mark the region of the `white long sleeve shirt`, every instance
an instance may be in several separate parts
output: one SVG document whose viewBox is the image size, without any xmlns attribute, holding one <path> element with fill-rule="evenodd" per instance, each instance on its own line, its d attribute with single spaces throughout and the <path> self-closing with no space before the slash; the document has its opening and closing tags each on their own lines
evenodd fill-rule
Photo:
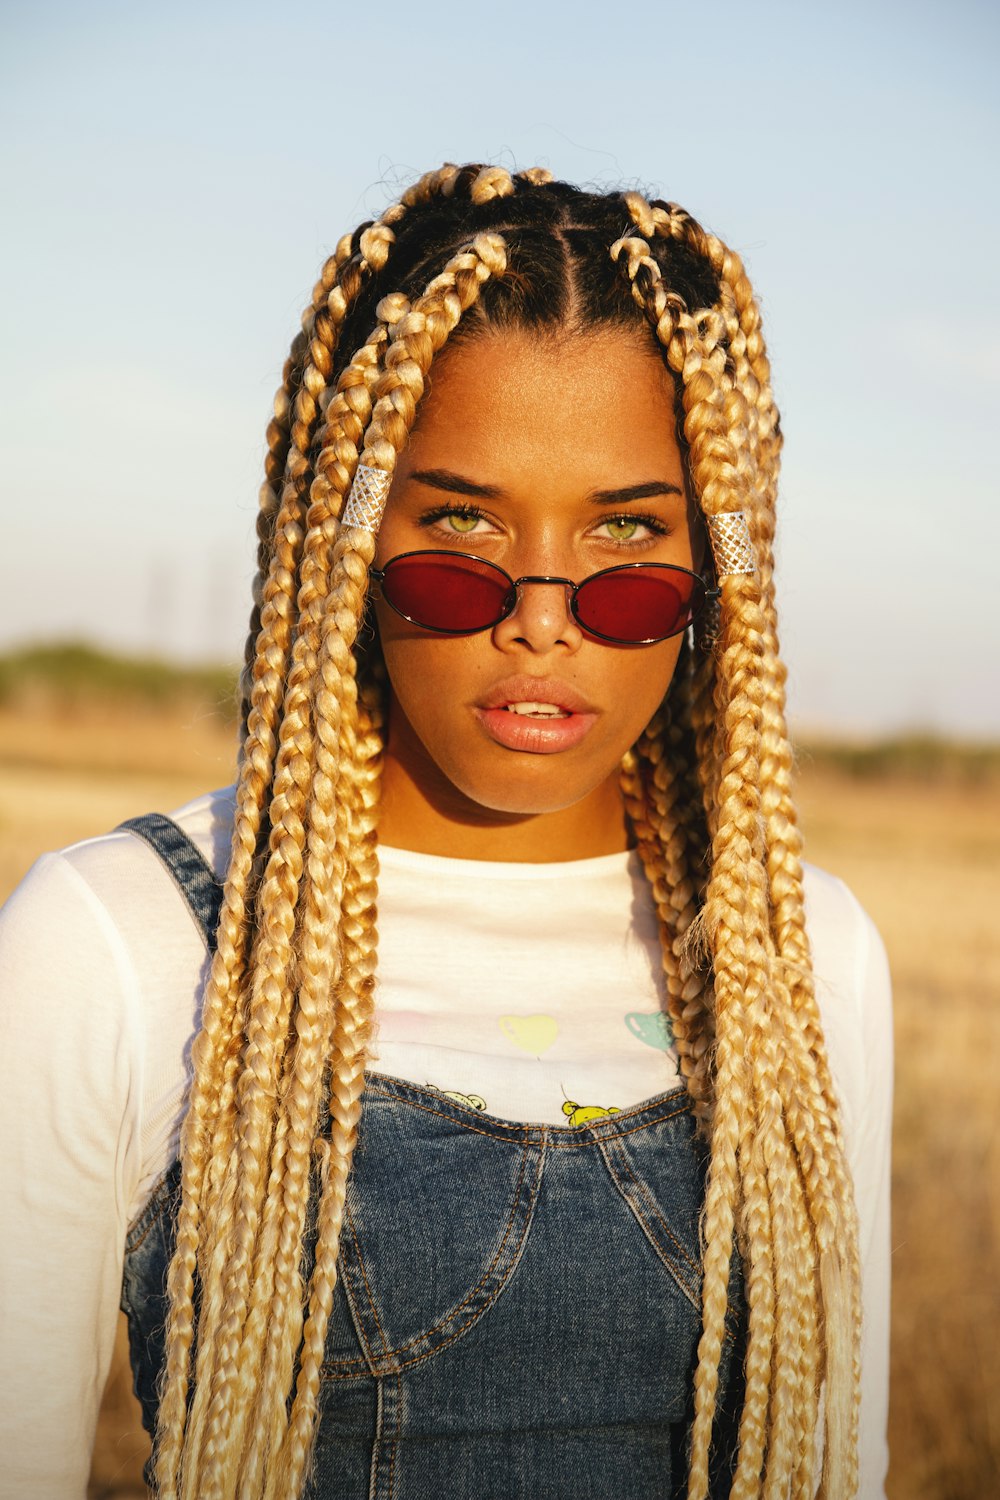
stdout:
<svg viewBox="0 0 1000 1500">
<path fill-rule="evenodd" d="M 96 1416 L 113 1346 L 127 1228 L 178 1151 L 189 1045 L 198 1020 L 207 967 L 204 943 L 174 883 L 151 849 L 130 835 L 117 832 L 41 858 L 0 914 L 0 1005 L 3 1233 L 0 1237 L 0 1500 L 80 1500 L 85 1494 Z M 457 1094 L 494 1115 L 566 1126 L 590 1111 L 626 1108 L 677 1084 L 676 1056 L 663 1018 L 658 936 L 650 895 L 635 853 L 544 866 L 456 860 L 380 848 L 378 1028 L 372 1069 Z M 810 867 L 806 879 L 807 916 L 828 1053 L 839 1092 L 860 1220 L 864 1308 L 860 1500 L 882 1498 L 888 1458 L 889 1166 L 892 1078 L 892 1032 L 887 967 L 879 936 L 849 891 L 837 880 Z M 205 796 L 172 815 L 221 876 L 228 851 L 233 802 L 228 791 Z"/>
</svg>

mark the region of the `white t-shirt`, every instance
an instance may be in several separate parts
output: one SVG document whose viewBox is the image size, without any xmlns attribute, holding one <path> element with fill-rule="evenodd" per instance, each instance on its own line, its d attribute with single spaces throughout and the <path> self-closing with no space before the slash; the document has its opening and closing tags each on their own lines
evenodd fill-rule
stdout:
<svg viewBox="0 0 1000 1500">
<path fill-rule="evenodd" d="M 78 1500 L 85 1494 L 96 1416 L 114 1341 L 126 1230 L 177 1153 L 190 1040 L 197 1027 L 207 963 L 204 942 L 177 888 L 152 849 L 128 833 L 91 839 L 38 861 L 0 915 L 0 1038 L 4 1063 L 0 1176 L 5 1228 L 0 1240 L 0 1498 Z M 381 847 L 377 1031 L 372 1070 L 440 1088 L 502 1117 L 564 1125 L 637 1103 L 678 1084 L 676 1057 L 664 1022 L 656 919 L 637 855 L 622 854 L 561 864 L 529 865 L 446 859 Z M 885 953 L 872 925 L 842 882 L 809 867 L 806 878 L 806 910 L 829 1058 L 838 1087 L 860 1218 L 864 1285 L 861 1500 L 883 1497 L 887 1455 L 889 1268 L 889 1160 L 892 1070 L 891 1014 Z M 232 790 L 202 797 L 172 815 L 221 876 L 230 846 Z"/>
</svg>

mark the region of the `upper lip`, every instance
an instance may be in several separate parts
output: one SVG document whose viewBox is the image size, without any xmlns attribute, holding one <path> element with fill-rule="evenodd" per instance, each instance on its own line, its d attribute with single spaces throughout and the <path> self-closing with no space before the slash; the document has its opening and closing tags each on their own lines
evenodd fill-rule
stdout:
<svg viewBox="0 0 1000 1500">
<path fill-rule="evenodd" d="M 524 676 L 506 678 L 490 689 L 480 701 L 478 706 L 484 709 L 504 707 L 512 703 L 535 702 L 553 705 L 566 712 L 575 713 L 594 712 L 592 706 L 577 692 L 565 683 L 555 679 Z"/>
</svg>

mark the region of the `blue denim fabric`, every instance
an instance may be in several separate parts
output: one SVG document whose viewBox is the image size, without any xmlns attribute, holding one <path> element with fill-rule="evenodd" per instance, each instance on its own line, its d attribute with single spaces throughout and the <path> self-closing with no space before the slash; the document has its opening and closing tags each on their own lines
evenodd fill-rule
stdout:
<svg viewBox="0 0 1000 1500">
<path fill-rule="evenodd" d="M 358 1143 L 352 1166 L 325 1360 L 310 1500 L 425 1500 L 445 1494 L 458 1500 L 660 1500 L 684 1493 L 694 1365 L 701 1327 L 698 1228 L 706 1164 L 683 1088 L 585 1126 L 554 1127 L 501 1120 L 405 1081 L 372 1072 L 364 1091 Z M 128 1315 L 135 1384 L 148 1428 L 155 1422 L 157 1378 L 162 1364 L 166 1271 L 172 1245 L 179 1176 L 175 1162 L 130 1230 L 126 1247 L 122 1305 Z M 721 1378 L 714 1494 L 727 1494 L 741 1398 L 745 1304 L 735 1261 Z"/>
</svg>

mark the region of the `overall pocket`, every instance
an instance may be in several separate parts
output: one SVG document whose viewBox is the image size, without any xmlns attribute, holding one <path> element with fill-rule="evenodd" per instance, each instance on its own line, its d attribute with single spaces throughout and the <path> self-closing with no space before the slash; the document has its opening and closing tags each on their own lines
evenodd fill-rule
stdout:
<svg viewBox="0 0 1000 1500">
<path fill-rule="evenodd" d="M 368 1084 L 348 1189 L 338 1265 L 338 1289 L 328 1334 L 323 1379 L 341 1381 L 368 1375 L 385 1376 L 417 1364 L 458 1339 L 484 1315 L 508 1285 L 524 1251 L 541 1182 L 544 1131 L 491 1119 L 477 1120 L 476 1113 L 430 1091 L 373 1076 Z"/>
</svg>

